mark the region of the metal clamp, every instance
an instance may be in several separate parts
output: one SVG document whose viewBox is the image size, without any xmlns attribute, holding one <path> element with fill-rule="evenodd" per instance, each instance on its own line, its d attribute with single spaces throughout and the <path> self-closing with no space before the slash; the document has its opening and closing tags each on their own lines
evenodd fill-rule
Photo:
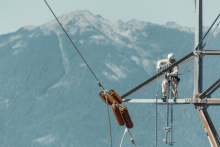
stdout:
<svg viewBox="0 0 220 147">
<path fill-rule="evenodd" d="M 196 99 L 194 99 L 194 103 L 207 103 L 207 98 L 202 99 L 198 98 Z"/>
<path fill-rule="evenodd" d="M 164 127 L 165 130 L 166 128 L 166 132 L 169 132 L 171 128 L 172 127 Z"/>
<path fill-rule="evenodd" d="M 194 50 L 193 52 L 196 57 L 199 57 L 201 53 L 201 51 L 199 50 Z"/>
</svg>

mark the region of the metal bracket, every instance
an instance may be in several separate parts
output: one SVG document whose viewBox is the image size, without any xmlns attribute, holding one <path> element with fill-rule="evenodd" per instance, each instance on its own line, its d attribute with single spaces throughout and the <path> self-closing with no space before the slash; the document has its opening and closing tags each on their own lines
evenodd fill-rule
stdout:
<svg viewBox="0 0 220 147">
<path fill-rule="evenodd" d="M 196 57 L 199 57 L 201 53 L 201 51 L 199 50 L 194 50 L 193 53 Z"/>
<path fill-rule="evenodd" d="M 185 102 L 190 102 L 191 104 L 192 98 L 185 98 Z"/>
<path fill-rule="evenodd" d="M 191 103 L 198 104 L 206 104 L 207 102 L 207 98 L 202 98 L 204 99 L 198 98 L 193 98 L 191 101 Z"/>
<path fill-rule="evenodd" d="M 102 86 L 100 82 L 98 81 L 97 83 L 100 88 Z"/>
<path fill-rule="evenodd" d="M 199 111 L 205 109 L 209 108 L 208 107 L 208 106 L 204 104 L 202 105 L 197 105 L 199 104 L 195 105 L 195 108 Z"/>
<path fill-rule="evenodd" d="M 172 127 L 164 127 L 165 130 L 166 128 L 166 132 L 169 132 L 171 128 Z"/>
</svg>

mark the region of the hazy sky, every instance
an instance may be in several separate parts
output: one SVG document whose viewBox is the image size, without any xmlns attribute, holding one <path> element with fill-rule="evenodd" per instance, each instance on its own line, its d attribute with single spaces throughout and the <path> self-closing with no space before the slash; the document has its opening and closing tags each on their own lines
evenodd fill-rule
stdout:
<svg viewBox="0 0 220 147">
<path fill-rule="evenodd" d="M 104 18 L 114 22 L 121 20 L 125 22 L 129 20 L 134 19 L 150 22 L 158 24 L 164 24 L 168 21 L 174 21 L 182 26 L 194 27 L 195 23 L 195 13 L 194 15 L 195 7 L 194 0 L 47 0 L 47 1 L 56 15 L 59 16 L 66 13 L 78 10 L 89 10 L 92 14 L 96 15 L 100 15 Z M 50 21 L 54 19 L 54 18 L 50 11 L 43 0 L 0 0 L 0 15 L 1 21 L 0 34 L 3 34 L 16 31 L 16 30 L 27 25 L 41 25 Z M 203 22 L 204 26 L 210 26 L 220 12 L 220 0 L 203 0 Z"/>
</svg>

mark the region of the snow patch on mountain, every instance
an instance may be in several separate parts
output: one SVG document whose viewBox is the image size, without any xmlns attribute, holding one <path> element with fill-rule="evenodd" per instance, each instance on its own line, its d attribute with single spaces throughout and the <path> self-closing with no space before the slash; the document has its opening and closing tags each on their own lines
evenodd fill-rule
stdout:
<svg viewBox="0 0 220 147">
<path fill-rule="evenodd" d="M 144 59 L 142 63 L 143 67 L 145 67 L 149 66 L 149 60 L 145 59 Z"/>
<path fill-rule="evenodd" d="M 18 41 L 13 47 L 12 45 L 12 49 L 21 48 L 27 46 L 25 45 L 27 44 L 22 41 Z"/>
<path fill-rule="evenodd" d="M 26 47 L 26 43 L 23 42 L 23 41 L 19 41 L 13 46 L 12 47 L 13 51 L 14 49 L 13 55 L 15 55 L 19 53 L 19 52 L 23 50 L 24 47 Z"/>
<path fill-rule="evenodd" d="M 220 29 L 218 27 L 213 34 L 213 35 L 216 39 L 217 34 L 220 32 Z"/>
<path fill-rule="evenodd" d="M 54 140 L 55 142 L 56 137 L 51 134 L 48 135 L 40 138 L 39 138 L 33 141 L 36 142 L 46 145 L 53 142 Z"/>
<path fill-rule="evenodd" d="M 22 28 L 25 30 L 31 31 L 37 28 L 38 26 L 33 25 L 29 25 Z"/>
<path fill-rule="evenodd" d="M 85 67 L 87 65 L 85 63 L 81 63 L 80 66 L 81 67 Z"/>
<path fill-rule="evenodd" d="M 126 78 L 126 74 L 124 73 L 123 73 L 122 69 L 124 69 L 124 67 L 120 66 L 120 68 L 116 65 L 115 65 L 112 63 L 105 63 L 106 66 L 110 69 L 111 69 L 111 71 L 115 73 L 117 76 L 108 74 L 108 73 L 104 71 L 104 73 L 103 71 L 104 75 L 109 76 L 115 80 L 117 81 L 119 78 Z"/>
<path fill-rule="evenodd" d="M 62 58 L 63 66 L 65 70 L 65 74 L 68 74 L 69 70 L 69 61 L 67 57 L 67 53 L 65 49 L 63 47 L 62 38 L 59 36 L 58 35 L 59 45 L 60 49 Z"/>
<path fill-rule="evenodd" d="M 131 59 L 136 62 L 137 65 L 140 65 L 140 59 L 139 58 L 135 56 L 131 56 Z"/>
<path fill-rule="evenodd" d="M 173 21 L 168 21 L 165 25 L 165 27 L 170 28 L 177 29 L 181 31 L 184 31 L 190 33 L 194 33 L 194 30 L 196 29 L 188 27 L 183 27 L 179 25 Z"/>
<path fill-rule="evenodd" d="M 90 36 L 90 38 L 95 39 L 104 39 L 106 38 L 102 35 L 92 35 L 94 36 Z"/>
<path fill-rule="evenodd" d="M 3 105 L 5 108 L 5 105 L 8 109 L 9 105 L 9 99 L 4 97 L 0 97 L 0 107 L 1 105 L 0 109 Z"/>
<path fill-rule="evenodd" d="M 10 42 L 11 42 L 22 37 L 21 35 L 18 35 L 10 37 Z"/>
<path fill-rule="evenodd" d="M 102 72 L 108 79 L 118 81 L 119 78 L 118 77 L 114 75 L 110 75 L 108 72 L 104 71 Z"/>
</svg>

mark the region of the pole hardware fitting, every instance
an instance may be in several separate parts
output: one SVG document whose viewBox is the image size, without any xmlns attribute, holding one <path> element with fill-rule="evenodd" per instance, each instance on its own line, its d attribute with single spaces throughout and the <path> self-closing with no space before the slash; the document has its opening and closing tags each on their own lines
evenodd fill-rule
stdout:
<svg viewBox="0 0 220 147">
<path fill-rule="evenodd" d="M 202 98 L 204 99 L 198 98 L 193 98 L 191 102 L 191 103 L 198 104 L 198 103 L 201 104 L 206 104 L 207 102 L 207 98 Z"/>
<path fill-rule="evenodd" d="M 166 128 L 166 132 L 169 132 L 171 128 L 172 127 L 164 127 L 165 130 Z"/>
<path fill-rule="evenodd" d="M 169 146 L 173 146 L 173 143 L 177 143 L 174 141 L 170 141 L 169 139 Z"/>
<path fill-rule="evenodd" d="M 190 102 L 191 104 L 192 98 L 185 98 L 185 102 Z"/>
<path fill-rule="evenodd" d="M 194 50 L 193 52 L 196 57 L 200 57 L 201 51 L 199 50 Z"/>
<path fill-rule="evenodd" d="M 209 108 L 208 107 L 207 105 L 203 104 L 196 104 L 195 107 L 198 111 L 205 109 Z"/>
<path fill-rule="evenodd" d="M 107 90 L 103 90 L 104 94 L 102 95 L 107 96 L 108 94 Z"/>
<path fill-rule="evenodd" d="M 134 139 L 132 137 L 131 140 L 132 144 L 135 144 Z"/>
<path fill-rule="evenodd" d="M 102 86 L 100 82 L 98 81 L 97 83 L 100 88 Z"/>
</svg>

